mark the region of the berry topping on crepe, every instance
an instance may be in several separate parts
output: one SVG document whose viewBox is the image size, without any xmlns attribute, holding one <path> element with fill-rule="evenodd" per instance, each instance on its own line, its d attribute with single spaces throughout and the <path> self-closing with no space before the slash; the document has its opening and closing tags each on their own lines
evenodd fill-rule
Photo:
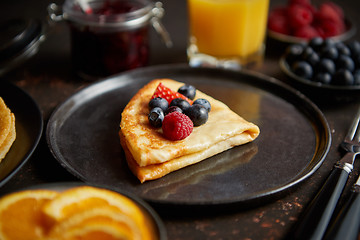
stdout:
<svg viewBox="0 0 360 240">
<path fill-rule="evenodd" d="M 170 107 L 175 106 L 179 107 L 182 111 L 187 111 L 185 110 L 191 107 L 191 104 L 185 100 L 181 98 L 176 98 L 172 100 L 170 104 Z"/>
<path fill-rule="evenodd" d="M 186 115 L 182 113 L 175 111 L 165 116 L 162 126 L 163 133 L 166 138 L 173 141 L 180 140 L 184 139 L 190 135 L 193 129 L 193 123 L 190 118 Z"/>
<path fill-rule="evenodd" d="M 168 108 L 169 104 L 166 99 L 159 97 L 155 97 L 157 98 L 152 98 L 149 103 L 149 108 L 150 110 L 156 107 L 158 107 L 162 109 L 164 111 Z"/>
<path fill-rule="evenodd" d="M 208 119 L 208 113 L 211 109 L 211 105 L 209 101 L 203 98 L 197 98 L 194 102 L 187 97 L 194 99 L 196 93 L 196 89 L 194 86 L 185 84 L 178 89 L 177 93 L 163 84 L 159 83 L 149 103 L 150 112 L 148 116 L 149 121 L 152 126 L 158 128 L 163 127 L 164 117 L 173 112 L 177 112 L 180 113 L 192 121 L 191 127 L 191 131 L 186 131 L 186 134 L 183 134 L 182 130 L 176 130 L 176 133 L 170 133 L 169 126 L 165 126 L 167 133 L 163 133 L 165 137 L 171 140 L 178 140 L 183 139 L 190 135 L 193 127 L 197 127 L 206 123 Z M 176 123 L 176 118 L 183 122 L 182 117 L 172 117 L 173 124 L 177 124 L 177 127 L 182 125 L 182 122 Z M 181 94 L 182 93 L 186 94 L 188 97 Z"/>
<path fill-rule="evenodd" d="M 162 126 L 162 123 L 164 118 L 164 114 L 163 110 L 159 107 L 154 107 L 156 108 L 151 109 L 149 115 L 148 113 L 148 118 L 151 125 L 157 128 Z"/>
<path fill-rule="evenodd" d="M 197 99 L 196 99 L 193 104 L 194 106 L 194 104 L 198 104 L 204 106 L 209 113 L 211 110 L 211 105 L 209 101 L 205 99 L 201 98 Z"/>
<path fill-rule="evenodd" d="M 177 98 L 181 98 L 189 102 L 191 106 L 192 102 L 193 104 L 192 100 L 191 100 L 178 92 L 176 92 L 167 87 L 161 83 L 159 83 L 152 97 L 152 99 L 158 97 L 164 98 L 168 101 L 169 105 L 173 99 Z"/>
<path fill-rule="evenodd" d="M 172 112 L 178 111 L 177 112 L 183 113 L 183 111 L 180 107 L 176 106 L 170 106 L 164 113 L 165 116 Z"/>
<path fill-rule="evenodd" d="M 193 100 L 194 100 L 196 93 L 196 88 L 194 86 L 187 84 L 186 84 L 182 86 L 178 89 L 178 92 L 190 99 Z"/>
<path fill-rule="evenodd" d="M 208 119 L 208 112 L 206 108 L 202 105 L 198 104 L 194 104 L 189 108 L 187 109 L 185 113 L 192 121 L 194 125 L 194 126 L 198 126 L 202 125 L 206 123 Z"/>
</svg>

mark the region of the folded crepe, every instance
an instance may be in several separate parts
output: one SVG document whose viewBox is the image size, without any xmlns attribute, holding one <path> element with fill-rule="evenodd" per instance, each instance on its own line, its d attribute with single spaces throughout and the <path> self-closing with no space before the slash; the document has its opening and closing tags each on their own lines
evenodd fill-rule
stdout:
<svg viewBox="0 0 360 240">
<path fill-rule="evenodd" d="M 177 141 L 172 141 L 167 139 L 163 136 L 161 128 L 155 128 L 151 126 L 148 120 L 149 109 L 148 104 L 155 90 L 160 82 L 174 91 L 177 91 L 184 83 L 169 79 L 157 79 L 152 81 L 139 90 L 126 106 L 122 113 L 119 134 L 120 138 L 120 142 L 124 150 L 127 162 L 130 169 L 133 173 L 142 183 L 148 180 L 152 180 L 157 179 L 169 173 L 196 163 L 233 147 L 253 141 L 260 133 L 259 129 L 256 125 L 245 120 L 223 103 L 197 90 L 195 98 L 203 98 L 208 100 L 211 105 L 208 120 L 205 124 L 194 128 L 192 133 L 187 138 Z"/>
<path fill-rule="evenodd" d="M 2 98 L 0 96 L 0 162 L 3 160 L 10 149 L 16 137 L 15 120 L 15 116 L 7 106 Z"/>
</svg>

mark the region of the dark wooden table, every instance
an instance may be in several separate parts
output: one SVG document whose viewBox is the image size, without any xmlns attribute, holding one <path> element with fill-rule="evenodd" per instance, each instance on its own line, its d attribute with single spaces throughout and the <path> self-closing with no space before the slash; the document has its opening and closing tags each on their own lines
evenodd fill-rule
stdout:
<svg viewBox="0 0 360 240">
<path fill-rule="evenodd" d="M 360 104 L 359 100 L 347 102 L 316 102 L 327 118 L 331 130 L 332 144 L 328 155 L 322 166 L 308 179 L 286 195 L 274 201 L 263 204 L 257 207 L 213 214 L 190 214 L 175 216 L 163 211 L 159 214 L 165 223 L 169 239 L 255 239 L 282 239 L 296 221 L 299 215 L 315 194 L 328 175 L 333 165 L 341 156 L 338 147 L 344 136 L 350 124 L 355 110 Z M 91 83 L 81 79 L 72 73 L 71 68 L 69 32 L 66 24 L 57 24 L 51 28 L 46 40 L 41 46 L 37 55 L 15 70 L 1 77 L 0 81 L 9 81 L 28 92 L 38 104 L 42 112 L 45 125 L 55 107 L 70 96 L 76 91 Z M 151 65 L 170 63 L 183 63 L 187 62 L 186 49 L 188 28 L 187 23 L 186 0 L 163 0 L 166 14 L 163 20 L 164 24 L 169 31 L 174 43 L 174 47 L 170 49 L 166 48 L 155 33 L 151 32 L 151 44 L 152 52 Z M 6 192 L 36 184 L 45 183 L 71 181 L 79 181 L 59 165 L 51 154 L 46 142 L 44 133 L 38 146 L 31 158 L 13 178 L 0 188 L 0 194 Z M 49 3 L 55 2 L 61 5 L 63 1 L 39 0 L 32 1 L 24 0 L 0 0 L 0 20 L 17 17 L 45 19 L 47 14 L 46 9 Z M 279 68 L 278 61 L 284 49 L 278 48 L 274 52 L 274 46 L 268 43 L 264 65 L 258 71 L 267 75 L 286 81 L 286 77 Z M 358 12 L 360 1 L 345 0 L 337 2 L 344 8 L 347 17 L 352 20 L 355 26 L 360 26 L 360 16 Z M 348 191 L 359 172 L 357 166 L 351 175 L 345 191 Z M 278 0 L 270 2 L 272 6 L 286 2 Z M 360 41 L 360 31 L 352 38 Z"/>
</svg>

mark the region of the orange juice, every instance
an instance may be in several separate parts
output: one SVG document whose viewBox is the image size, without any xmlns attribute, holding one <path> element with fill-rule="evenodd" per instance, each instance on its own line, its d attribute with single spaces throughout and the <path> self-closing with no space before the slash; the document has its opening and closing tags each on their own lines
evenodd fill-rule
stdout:
<svg viewBox="0 0 360 240">
<path fill-rule="evenodd" d="M 234 57 L 245 58 L 258 52 L 263 51 L 269 4 L 269 0 L 188 0 L 188 4 L 190 23 L 190 32 L 191 38 L 190 43 L 196 46 L 198 52 L 220 58 L 225 58 Z"/>
</svg>

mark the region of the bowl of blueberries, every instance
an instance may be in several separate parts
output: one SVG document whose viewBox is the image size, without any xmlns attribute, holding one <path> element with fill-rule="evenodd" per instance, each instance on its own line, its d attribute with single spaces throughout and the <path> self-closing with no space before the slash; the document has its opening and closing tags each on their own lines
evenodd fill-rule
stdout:
<svg viewBox="0 0 360 240">
<path fill-rule="evenodd" d="M 280 66 L 283 71 L 290 79 L 290 84 L 294 84 L 299 88 L 312 95 L 326 94 L 331 97 L 346 97 L 359 96 L 360 90 L 360 42 L 353 40 L 348 42 L 336 41 L 329 39 L 324 39 L 316 36 L 305 43 L 296 43 L 288 46 L 280 60 Z"/>
</svg>

